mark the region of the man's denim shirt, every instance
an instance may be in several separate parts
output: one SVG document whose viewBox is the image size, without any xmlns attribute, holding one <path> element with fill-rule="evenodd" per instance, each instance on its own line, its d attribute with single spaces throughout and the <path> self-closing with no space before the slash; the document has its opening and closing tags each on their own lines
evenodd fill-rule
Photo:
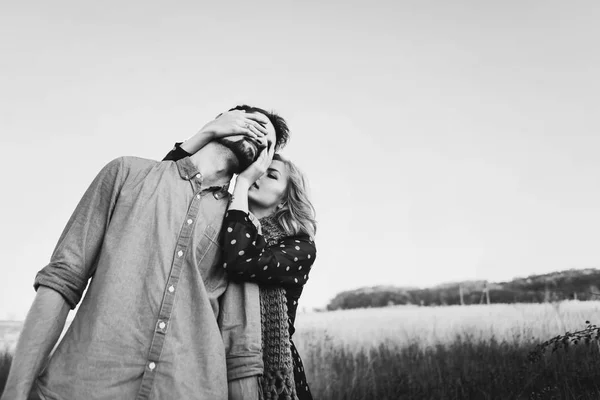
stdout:
<svg viewBox="0 0 600 400">
<path fill-rule="evenodd" d="M 219 262 L 220 254 L 219 235 L 229 196 L 225 187 L 201 188 L 202 176 L 189 158 L 160 162 L 132 157 L 123 157 L 114 160 L 104 167 L 84 195 L 62 234 L 49 264 L 37 274 L 34 287 L 46 286 L 62 294 L 73 309 L 79 302 L 90 278 L 90 284 L 73 322 L 37 382 L 38 393 L 45 399 L 59 400 L 88 399 L 227 399 L 227 381 L 261 374 L 262 367 L 258 286 L 251 284 L 228 284 L 225 273 Z"/>
</svg>

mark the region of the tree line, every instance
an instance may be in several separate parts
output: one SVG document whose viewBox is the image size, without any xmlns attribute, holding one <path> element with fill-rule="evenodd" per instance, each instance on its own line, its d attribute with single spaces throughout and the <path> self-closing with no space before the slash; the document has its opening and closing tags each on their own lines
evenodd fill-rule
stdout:
<svg viewBox="0 0 600 400">
<path fill-rule="evenodd" d="M 534 275 L 523 278 L 517 278 L 507 282 L 492 283 L 485 281 L 471 281 L 450 283 L 427 288 L 420 288 L 385 286 L 362 288 L 342 292 L 335 296 L 327 306 L 327 310 L 379 307 L 395 305 L 418 305 L 425 306 L 494 303 L 535 303 L 557 301 L 569 299 L 584 300 L 600 300 L 600 270 L 594 269 L 569 270 L 540 275 Z"/>
</svg>

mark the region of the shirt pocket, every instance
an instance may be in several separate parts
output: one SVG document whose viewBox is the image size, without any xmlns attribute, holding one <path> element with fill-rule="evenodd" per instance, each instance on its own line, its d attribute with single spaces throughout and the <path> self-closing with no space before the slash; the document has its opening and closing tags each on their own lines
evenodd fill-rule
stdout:
<svg viewBox="0 0 600 400">
<path fill-rule="evenodd" d="M 218 287 L 226 285 L 226 273 L 221 261 L 222 247 L 218 242 L 219 238 L 219 231 L 214 225 L 207 225 L 203 233 L 198 246 L 196 248 L 196 255 L 197 267 L 206 287 L 207 291 L 213 291 Z"/>
</svg>

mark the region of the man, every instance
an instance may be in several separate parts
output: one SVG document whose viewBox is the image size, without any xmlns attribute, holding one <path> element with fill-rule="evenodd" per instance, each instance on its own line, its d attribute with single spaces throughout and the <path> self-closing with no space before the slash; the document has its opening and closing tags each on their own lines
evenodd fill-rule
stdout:
<svg viewBox="0 0 600 400">
<path fill-rule="evenodd" d="M 218 262 L 219 252 L 218 237 L 229 197 L 227 190 L 232 175 L 245 169 L 264 151 L 279 147 L 287 141 L 288 129 L 283 118 L 258 108 L 240 106 L 221 115 L 201 129 L 213 140 L 192 156 L 175 162 L 159 162 L 132 157 L 121 157 L 106 165 L 87 190 L 63 232 L 49 264 L 37 274 L 34 285 L 37 293 L 21 334 L 2 400 L 26 399 L 34 386 L 42 399 L 61 400 L 96 399 L 228 399 L 228 384 L 237 391 L 258 389 L 255 379 L 262 371 L 257 287 L 229 285 Z M 78 304 L 90 278 L 90 284 L 73 323 L 48 361 L 49 355 L 64 326 L 68 311 Z"/>
</svg>

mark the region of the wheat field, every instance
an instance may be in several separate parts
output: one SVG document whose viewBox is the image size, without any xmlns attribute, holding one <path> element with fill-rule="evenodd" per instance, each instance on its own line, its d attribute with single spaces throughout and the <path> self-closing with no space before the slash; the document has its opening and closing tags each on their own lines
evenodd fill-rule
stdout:
<svg viewBox="0 0 600 400">
<path fill-rule="evenodd" d="M 600 355 L 597 346 L 581 345 L 566 351 L 549 352 L 538 362 L 529 362 L 528 355 L 538 344 L 559 334 L 584 328 L 587 321 L 600 322 L 600 302 L 569 302 L 538 304 L 510 304 L 434 307 L 403 306 L 375 309 L 362 309 L 297 315 L 295 341 L 303 360 L 315 399 L 586 399 L 600 399 Z"/>
<path fill-rule="evenodd" d="M 425 307 L 411 306 L 395 306 L 384 308 L 373 308 L 315 313 L 298 314 L 296 322 L 297 332 L 295 336 L 299 345 L 304 342 L 304 337 L 318 333 L 324 339 L 325 335 L 335 337 L 336 342 L 355 347 L 370 346 L 376 342 L 390 342 L 399 347 L 414 343 L 424 347 L 440 344 L 446 344 L 455 339 L 456 335 L 471 335 L 476 339 L 490 339 L 527 341 L 533 338 L 542 339 L 584 326 L 586 320 L 600 322 L 600 301 L 566 301 L 557 303 L 529 304 L 505 304 Z"/>
<path fill-rule="evenodd" d="M 540 343 L 555 336 L 584 328 L 587 321 L 600 322 L 600 302 L 584 302 L 570 301 L 562 303 L 431 307 L 401 306 L 396 307 L 299 314 L 296 321 L 297 330 L 294 340 L 302 357 L 313 394 L 316 400 L 429 399 L 600 399 L 600 353 L 597 341 L 546 352 L 537 361 L 531 361 L 527 356 Z M 2 389 L 10 356 L 0 357 L 0 390 Z"/>
</svg>

